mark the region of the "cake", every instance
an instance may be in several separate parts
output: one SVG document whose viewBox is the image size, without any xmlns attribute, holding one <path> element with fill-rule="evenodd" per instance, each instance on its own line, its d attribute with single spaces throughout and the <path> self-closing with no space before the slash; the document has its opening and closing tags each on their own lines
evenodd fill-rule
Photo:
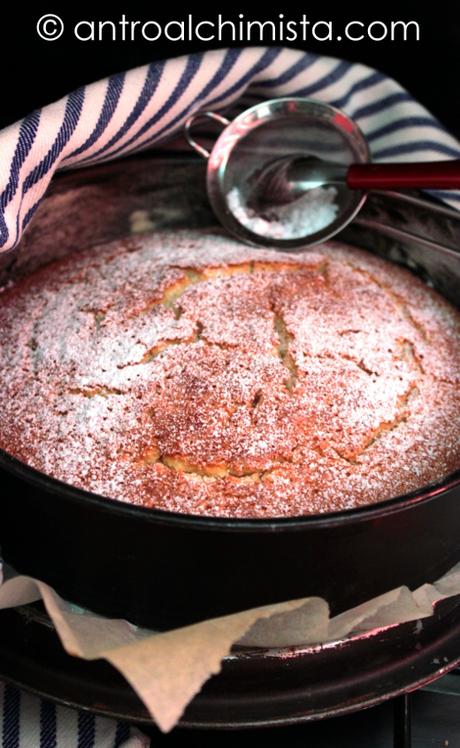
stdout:
<svg viewBox="0 0 460 748">
<path fill-rule="evenodd" d="M 365 251 L 331 242 L 296 255 L 246 247 L 216 232 L 185 231 L 132 237 L 73 254 L 45 266 L 3 290 L 0 296 L 0 447 L 27 465 L 69 484 L 112 499 L 177 513 L 242 518 L 271 518 L 331 512 L 379 502 L 436 483 L 460 467 L 460 312 L 412 273 Z"/>
</svg>

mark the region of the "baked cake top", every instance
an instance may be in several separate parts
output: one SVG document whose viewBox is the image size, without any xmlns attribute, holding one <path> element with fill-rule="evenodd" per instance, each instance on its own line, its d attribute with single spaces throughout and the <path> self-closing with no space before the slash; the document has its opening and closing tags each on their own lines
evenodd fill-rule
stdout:
<svg viewBox="0 0 460 748">
<path fill-rule="evenodd" d="M 460 313 L 410 272 L 365 252 L 332 242 L 298 255 L 248 248 L 219 233 L 188 232 L 151 235 L 118 241 L 67 257 L 40 269 L 0 294 L 0 447 L 40 471 L 96 493 L 137 504 L 184 513 L 241 517 L 275 517 L 327 512 L 379 501 L 435 482 L 460 466 Z"/>
</svg>

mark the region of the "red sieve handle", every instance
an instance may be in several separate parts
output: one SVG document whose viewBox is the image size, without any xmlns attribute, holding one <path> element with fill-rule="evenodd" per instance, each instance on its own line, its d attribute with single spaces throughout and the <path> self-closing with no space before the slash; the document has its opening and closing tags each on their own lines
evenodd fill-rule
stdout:
<svg viewBox="0 0 460 748">
<path fill-rule="evenodd" d="M 427 189 L 460 189 L 460 160 L 446 160 L 448 161 L 417 163 L 375 163 L 355 164 L 350 166 L 347 172 L 346 183 L 352 189 L 370 190 L 375 189 L 387 190 L 392 189 L 408 189 L 412 188 Z"/>
</svg>

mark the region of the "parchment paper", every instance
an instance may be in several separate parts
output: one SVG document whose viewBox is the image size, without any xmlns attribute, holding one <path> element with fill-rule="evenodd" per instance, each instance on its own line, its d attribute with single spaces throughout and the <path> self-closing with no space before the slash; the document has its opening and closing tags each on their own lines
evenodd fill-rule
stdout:
<svg viewBox="0 0 460 748">
<path fill-rule="evenodd" d="M 0 582 L 0 608 L 9 608 L 42 599 L 64 648 L 71 655 L 90 660 L 104 658 L 122 674 L 142 700 L 160 729 L 166 733 L 174 727 L 187 705 L 210 677 L 220 671 L 222 661 L 234 644 L 263 647 L 276 647 L 325 643 L 366 631 L 370 631 L 409 621 L 416 621 L 432 615 L 434 605 L 442 599 L 460 594 L 460 563 L 434 584 L 426 584 L 412 592 L 406 587 L 400 587 L 333 618 L 329 618 L 329 607 L 324 599 L 313 597 L 258 608 L 210 620 L 164 633 L 158 633 L 138 628 L 125 620 L 108 619 L 80 609 L 63 599 L 48 585 L 36 579 L 17 575 Z"/>
</svg>

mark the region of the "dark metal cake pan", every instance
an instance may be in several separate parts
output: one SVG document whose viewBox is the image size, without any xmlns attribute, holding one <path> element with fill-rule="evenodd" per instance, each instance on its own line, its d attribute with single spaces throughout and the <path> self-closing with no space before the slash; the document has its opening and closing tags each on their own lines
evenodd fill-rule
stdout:
<svg viewBox="0 0 460 748">
<path fill-rule="evenodd" d="M 4 559 L 19 571 L 47 581 L 65 598 L 107 616 L 126 618 L 134 623 L 153 628 L 168 628 L 256 606 L 315 594 L 327 599 L 334 614 L 403 583 L 413 588 L 438 577 L 460 560 L 460 473 L 447 477 L 443 482 L 403 497 L 340 513 L 271 520 L 235 520 L 181 515 L 129 505 L 73 488 L 34 470 L 1 452 L 0 546 Z M 129 233 L 129 216 L 135 209 L 146 209 L 159 228 L 212 225 L 213 219 L 205 202 L 203 167 L 192 160 L 148 157 L 60 176 L 44 201 L 19 251 L 3 258 L 0 279 L 3 284 L 64 253 L 94 246 Z M 460 290 L 460 222 L 454 212 L 418 198 L 374 195 L 361 215 L 340 238 L 405 265 L 426 278 L 453 302 L 459 304 Z"/>
</svg>

